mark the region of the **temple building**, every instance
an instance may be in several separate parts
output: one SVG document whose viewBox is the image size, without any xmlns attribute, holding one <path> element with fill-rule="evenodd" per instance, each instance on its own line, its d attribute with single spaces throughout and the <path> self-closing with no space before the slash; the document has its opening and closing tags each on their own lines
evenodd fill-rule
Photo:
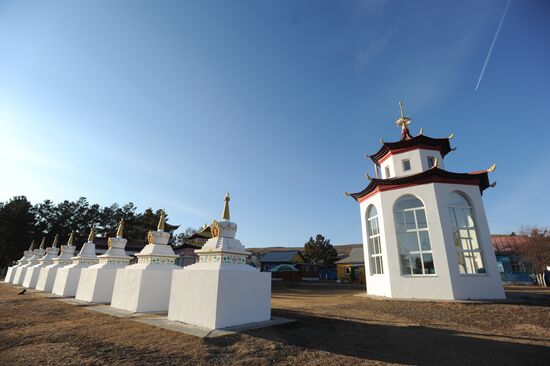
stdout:
<svg viewBox="0 0 550 366">
<path fill-rule="evenodd" d="M 382 146 L 375 154 L 369 156 L 375 164 L 375 178 L 368 177 L 369 183 L 365 189 L 355 193 L 345 193 L 359 203 L 361 218 L 367 294 L 394 298 L 445 299 L 500 299 L 505 297 L 498 270 L 482 199 L 482 192 L 496 184 L 489 184 L 489 173 L 495 169 L 495 165 L 486 170 L 466 173 L 451 172 L 445 169 L 444 157 L 455 149 L 449 144 L 454 134 L 446 138 L 433 138 L 424 135 L 421 128 L 419 135 L 412 136 L 409 129 L 411 119 L 404 115 L 401 102 L 401 116 L 395 123 L 401 128 L 401 138 L 395 142 L 385 142 L 381 140 Z"/>
</svg>

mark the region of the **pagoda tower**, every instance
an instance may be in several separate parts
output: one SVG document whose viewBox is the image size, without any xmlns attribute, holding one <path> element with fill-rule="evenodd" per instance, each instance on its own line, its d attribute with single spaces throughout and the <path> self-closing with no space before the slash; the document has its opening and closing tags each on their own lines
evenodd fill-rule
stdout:
<svg viewBox="0 0 550 366">
<path fill-rule="evenodd" d="M 170 233 L 165 231 L 165 213 L 162 211 L 156 231 L 148 231 L 148 244 L 136 256 L 139 262 L 117 270 L 111 302 L 112 307 L 132 312 L 151 312 L 164 311 L 168 309 L 173 270 L 182 270 L 175 263 L 177 257 L 169 243 Z"/>
<path fill-rule="evenodd" d="M 95 234 L 95 228 L 93 225 L 88 236 L 88 241 L 84 243 L 80 251 L 77 256 L 71 258 L 72 264 L 59 268 L 56 275 L 52 292 L 55 295 L 66 297 L 75 297 L 82 269 L 98 263 L 94 242 Z"/>
<path fill-rule="evenodd" d="M 419 135 L 412 136 L 409 129 L 411 119 L 403 114 L 403 106 L 400 101 L 401 115 L 395 123 L 401 128 L 401 138 L 395 142 L 382 142 L 382 147 L 374 154 L 369 156 L 375 164 L 375 178 L 368 177 L 369 183 L 365 189 L 355 193 L 345 193 L 359 203 L 361 218 L 367 294 L 392 298 L 445 299 L 501 299 L 505 297 L 498 269 L 482 199 L 482 192 L 496 184 L 489 184 L 489 173 L 495 170 L 496 164 L 485 170 L 466 173 L 458 173 L 445 170 L 444 157 L 454 149 L 449 145 L 454 133 L 446 138 L 433 138 L 424 135 L 421 128 Z"/>
<path fill-rule="evenodd" d="M 29 250 L 25 251 L 23 257 L 16 262 L 18 263 L 14 266 L 9 267 L 6 275 L 5 278 L 4 282 L 9 283 L 13 283 L 14 281 L 17 270 L 19 268 L 26 264 L 27 264 L 29 258 L 32 256 L 33 252 L 32 252 L 34 245 L 34 241 L 32 241 Z"/>
<path fill-rule="evenodd" d="M 53 263 L 53 259 L 58 256 L 57 255 L 59 251 L 57 247 L 58 239 L 58 235 L 56 235 L 53 242 L 51 247 L 46 248 L 46 254 L 38 260 L 38 264 L 28 268 L 23 285 L 23 287 L 32 288 L 36 288 L 39 276 L 42 269 L 49 265 Z"/>
<path fill-rule="evenodd" d="M 199 255 L 198 263 L 187 266 L 182 271 L 174 271 L 170 296 L 170 305 L 168 311 L 168 319 L 212 329 L 217 329 L 270 320 L 271 312 L 271 272 L 262 272 L 246 263 L 246 259 L 250 254 L 235 237 L 238 225 L 230 220 L 229 203 L 230 197 L 227 193 L 221 222 L 214 220 L 211 227 L 213 237 L 208 240 L 201 249 L 194 252 Z"/>
<path fill-rule="evenodd" d="M 60 255 L 52 259 L 51 263 L 45 267 L 41 269 L 39 277 L 37 282 L 36 289 L 41 291 L 48 292 L 52 292 L 56 277 L 58 269 L 65 266 L 71 265 L 73 261 L 72 260 L 76 247 L 73 245 L 74 241 L 74 236 L 75 234 L 74 231 L 70 234 L 67 245 L 62 245 L 60 251 Z"/>
<path fill-rule="evenodd" d="M 28 271 L 31 267 L 39 263 L 39 259 L 43 257 L 45 253 L 45 248 L 44 250 L 45 242 L 45 238 L 43 238 L 40 245 L 38 249 L 33 249 L 33 254 L 28 260 L 26 264 L 19 268 L 18 269 L 15 276 L 14 283 L 19 285 L 23 285 Z"/>
<path fill-rule="evenodd" d="M 117 269 L 124 268 L 129 264 L 131 257 L 126 254 L 125 249 L 127 239 L 123 238 L 124 224 L 124 220 L 121 218 L 117 230 L 116 237 L 108 239 L 108 249 L 105 254 L 98 256 L 99 263 L 91 266 L 82 270 L 75 298 L 78 300 L 96 303 L 110 303 L 111 301 Z"/>
</svg>

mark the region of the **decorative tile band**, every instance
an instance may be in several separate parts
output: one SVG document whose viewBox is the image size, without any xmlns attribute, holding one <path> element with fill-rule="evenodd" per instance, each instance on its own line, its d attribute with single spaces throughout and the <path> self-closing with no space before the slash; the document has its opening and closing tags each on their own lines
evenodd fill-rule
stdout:
<svg viewBox="0 0 550 366">
<path fill-rule="evenodd" d="M 131 258 L 127 258 L 109 257 L 100 257 L 99 259 L 99 263 L 104 264 L 121 264 L 126 265 L 130 263 Z"/>
<path fill-rule="evenodd" d="M 199 263 L 215 263 L 238 264 L 246 264 L 246 257 L 244 256 L 229 254 L 215 254 L 213 255 L 201 254 L 199 259 Z"/>
<path fill-rule="evenodd" d="M 149 264 L 175 264 L 176 257 L 152 256 L 139 256 L 138 259 L 138 263 Z"/>
<path fill-rule="evenodd" d="M 98 263 L 98 259 L 96 258 L 87 258 L 81 257 L 73 260 L 73 263 L 76 264 L 82 264 L 93 265 Z"/>
</svg>

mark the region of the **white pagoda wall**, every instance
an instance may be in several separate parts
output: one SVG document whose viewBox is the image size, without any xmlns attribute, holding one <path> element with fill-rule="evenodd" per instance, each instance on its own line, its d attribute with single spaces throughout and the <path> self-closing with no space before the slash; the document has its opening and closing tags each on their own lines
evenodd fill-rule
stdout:
<svg viewBox="0 0 550 366">
<path fill-rule="evenodd" d="M 444 163 L 439 151 L 422 149 L 417 149 L 408 151 L 398 154 L 392 155 L 381 163 L 381 170 L 382 178 L 388 178 L 385 174 L 385 167 L 390 166 L 390 178 L 407 175 L 417 174 L 429 169 L 427 158 L 428 156 L 432 156 L 438 159 L 438 167 L 444 170 Z M 403 167 L 402 160 L 406 160 L 410 160 L 411 166 L 411 170 L 403 171 Z"/>
<path fill-rule="evenodd" d="M 360 206 L 365 263 L 367 294 L 396 298 L 439 299 L 490 299 L 503 298 L 504 294 L 497 267 L 481 197 L 478 186 L 435 183 L 398 189 L 381 192 L 362 202 Z M 412 194 L 424 203 L 436 275 L 413 276 L 409 275 L 402 275 L 393 212 L 393 207 L 397 199 L 406 194 Z M 448 194 L 455 190 L 465 193 L 470 199 L 474 213 L 487 274 L 464 275 L 459 273 L 457 254 L 450 227 L 448 209 Z M 367 210 L 371 203 L 377 208 L 383 257 L 384 275 L 372 275 L 370 266 L 367 231 L 366 226 Z"/>
</svg>

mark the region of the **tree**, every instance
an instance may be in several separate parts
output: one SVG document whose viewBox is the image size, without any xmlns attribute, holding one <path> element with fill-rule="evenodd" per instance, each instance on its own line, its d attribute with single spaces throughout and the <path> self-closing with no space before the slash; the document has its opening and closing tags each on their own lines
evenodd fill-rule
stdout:
<svg viewBox="0 0 550 366">
<path fill-rule="evenodd" d="M 330 240 L 326 239 L 323 235 L 317 234 L 316 238 L 310 237 L 309 241 L 305 243 L 304 248 L 305 254 L 305 258 L 314 264 L 322 266 L 329 266 L 333 264 L 338 258 L 338 254 L 335 248 L 330 244 Z"/>
<path fill-rule="evenodd" d="M 25 196 L 16 196 L 6 203 L 0 206 L 0 265 L 9 264 L 18 259 L 22 256 L 22 252 L 27 249 L 35 233 L 35 219 L 32 210 L 32 206 Z"/>
<path fill-rule="evenodd" d="M 534 274 L 535 274 L 538 284 L 543 286 L 547 286 L 544 274 L 547 268 L 550 264 L 550 228 L 546 228 L 534 226 L 529 227 L 525 227 L 521 229 L 521 235 L 528 237 L 528 242 L 520 247 L 520 252 L 527 260 L 531 262 Z"/>
</svg>

